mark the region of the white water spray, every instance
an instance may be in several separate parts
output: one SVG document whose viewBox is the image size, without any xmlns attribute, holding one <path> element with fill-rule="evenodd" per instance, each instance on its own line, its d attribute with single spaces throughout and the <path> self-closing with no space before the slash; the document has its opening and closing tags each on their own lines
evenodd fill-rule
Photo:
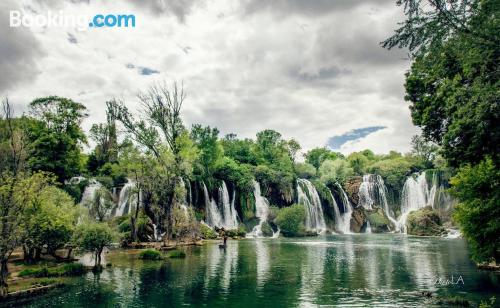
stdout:
<svg viewBox="0 0 500 308">
<path fill-rule="evenodd" d="M 309 181 L 305 179 L 298 179 L 297 191 L 298 193 L 298 203 L 303 204 L 306 208 L 306 222 L 305 226 L 307 230 L 314 231 L 320 234 L 326 232 L 326 226 L 321 203 L 319 195 L 313 184 Z M 306 189 L 307 193 L 303 190 Z"/>
</svg>

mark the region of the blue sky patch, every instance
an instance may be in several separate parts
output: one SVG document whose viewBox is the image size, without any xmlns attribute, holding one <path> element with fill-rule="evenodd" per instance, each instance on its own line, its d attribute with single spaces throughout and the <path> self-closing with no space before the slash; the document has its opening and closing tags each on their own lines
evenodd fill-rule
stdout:
<svg viewBox="0 0 500 308">
<path fill-rule="evenodd" d="M 327 146 L 335 150 L 340 149 L 346 142 L 356 140 L 367 136 L 372 133 L 387 128 L 384 126 L 371 126 L 369 127 L 359 128 L 355 129 L 343 134 L 330 137 L 327 142 Z"/>
</svg>

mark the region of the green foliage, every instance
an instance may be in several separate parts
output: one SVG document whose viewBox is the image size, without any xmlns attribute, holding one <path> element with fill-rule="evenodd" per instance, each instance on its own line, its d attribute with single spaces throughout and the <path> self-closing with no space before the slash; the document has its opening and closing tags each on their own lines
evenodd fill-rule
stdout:
<svg viewBox="0 0 500 308">
<path fill-rule="evenodd" d="M 352 152 L 347 158 L 347 160 L 353 170 L 354 174 L 357 175 L 361 176 L 365 174 L 366 172 L 366 168 L 369 162 L 369 160 L 363 153 L 359 152 Z"/>
<path fill-rule="evenodd" d="M 168 257 L 171 258 L 175 258 L 182 259 L 186 257 L 186 253 L 183 251 L 178 250 L 174 250 L 174 251 L 169 252 Z"/>
<path fill-rule="evenodd" d="M 112 197 L 110 191 L 104 187 L 100 187 L 95 193 L 92 199 L 88 201 L 88 203 L 83 205 L 89 208 L 89 212 L 91 216 L 97 219 L 101 222 L 105 220 L 106 217 L 110 210 L 114 207 L 114 203 L 112 201 Z"/>
<path fill-rule="evenodd" d="M 386 42 L 387 47 L 400 46 L 408 46 L 417 50 L 415 59 L 406 77 L 406 99 L 411 103 L 410 107 L 413 123 L 421 127 L 423 136 L 441 146 L 443 156 L 447 159 L 450 166 L 457 167 L 466 163 L 478 163 L 487 155 L 491 156 L 494 160 L 498 159 L 500 138 L 499 128 L 500 106 L 499 77 L 498 62 L 499 58 L 498 47 L 500 43 L 498 36 L 498 1 L 493 0 L 459 1 L 447 2 L 439 0 L 424 9 L 418 17 L 409 15 L 421 9 L 422 2 L 407 7 L 408 18 L 402 28 L 398 29 L 395 35 Z"/>
<path fill-rule="evenodd" d="M 214 171 L 217 161 L 221 159 L 224 153 L 223 147 L 218 141 L 218 136 L 219 132 L 217 128 L 203 127 L 198 124 L 194 124 L 191 130 L 191 137 L 199 149 L 200 153 L 197 163 L 195 164 L 196 168 L 195 172 L 206 177 L 212 175 Z"/>
<path fill-rule="evenodd" d="M 472 257 L 475 261 L 480 262 L 494 260 L 500 262 L 500 216 L 500 190 L 499 186 L 500 172 L 498 167 L 491 158 L 487 158 L 475 166 L 467 165 L 459 169 L 458 173 L 450 181 L 452 188 L 452 192 L 460 201 L 455 210 L 454 217 L 459 224 L 465 237 L 469 242 L 472 253 Z"/>
<path fill-rule="evenodd" d="M 28 205 L 25 216 L 25 237 L 24 244 L 31 248 L 41 249 L 45 246 L 49 254 L 54 254 L 57 249 L 61 248 L 70 241 L 77 218 L 74 206 L 73 199 L 65 192 L 53 186 L 47 186 L 39 192 L 34 202 Z"/>
<path fill-rule="evenodd" d="M 61 266 L 49 267 L 44 266 L 42 267 L 27 268 L 19 272 L 18 277 L 50 277 L 73 276 L 79 276 L 85 274 L 86 270 L 84 265 L 79 263 L 67 263 Z"/>
<path fill-rule="evenodd" d="M 343 155 L 341 153 L 333 152 L 328 149 L 325 147 L 321 148 L 315 148 L 308 151 L 305 155 L 306 161 L 308 164 L 313 165 L 318 170 L 325 160 L 330 160 L 334 161 L 338 158 L 343 158 Z"/>
<path fill-rule="evenodd" d="M 36 99 L 30 103 L 30 113 L 35 119 L 40 120 L 33 125 L 28 127 L 30 141 L 29 164 L 32 170 L 38 170 L 47 171 L 55 174 L 60 182 L 77 175 L 82 171 L 82 165 L 81 152 L 79 143 L 86 143 L 86 136 L 80 126 L 83 119 L 87 116 L 85 106 L 70 99 L 53 96 L 49 97 Z"/>
<path fill-rule="evenodd" d="M 200 230 L 202 238 L 207 239 L 216 239 L 218 236 L 218 234 L 211 228 L 205 224 L 201 223 L 203 224 L 200 224 Z"/>
<path fill-rule="evenodd" d="M 308 163 L 296 163 L 295 166 L 295 172 L 298 178 L 310 179 L 316 176 L 316 170 L 314 166 Z"/>
<path fill-rule="evenodd" d="M 225 156 L 230 158 L 240 163 L 245 164 L 257 165 L 260 161 L 255 152 L 255 143 L 250 139 L 242 139 L 244 140 L 237 139 L 235 134 L 227 134 L 223 140 L 221 140 L 221 144 L 223 147 Z"/>
<path fill-rule="evenodd" d="M 79 225 L 75 232 L 73 241 L 83 250 L 91 251 L 96 254 L 95 264 L 96 268 L 100 266 L 101 258 L 101 254 L 104 248 L 110 245 L 112 242 L 114 234 L 110 228 L 106 223 L 101 223 L 92 222 L 88 223 L 83 223 Z"/>
<path fill-rule="evenodd" d="M 411 212 L 408 216 L 406 225 L 408 234 L 422 236 L 437 236 L 442 235 L 446 230 L 442 227 L 440 218 L 437 212 L 430 207 L 426 207 L 419 210 Z"/>
<path fill-rule="evenodd" d="M 285 236 L 299 236 L 304 234 L 305 232 L 304 222 L 306 213 L 303 205 L 296 204 L 291 206 L 280 209 L 274 222 L 280 227 L 281 233 Z"/>
<path fill-rule="evenodd" d="M 320 165 L 319 172 L 320 178 L 322 182 L 328 185 L 332 185 L 337 182 L 340 183 L 344 183 L 347 178 L 353 174 L 353 169 L 349 165 L 347 161 L 343 159 L 338 159 L 336 160 L 326 160 Z"/>
<path fill-rule="evenodd" d="M 244 164 L 239 164 L 231 158 L 225 157 L 218 161 L 215 170 L 214 175 L 218 178 L 230 181 L 230 182 L 234 183 L 239 190 L 245 192 L 251 192 L 253 189 L 253 175 L 248 165 Z"/>
<path fill-rule="evenodd" d="M 161 260 L 163 259 L 163 255 L 159 251 L 152 249 L 148 249 L 141 251 L 139 254 L 139 258 L 145 260 Z"/>
<path fill-rule="evenodd" d="M 403 157 L 399 156 L 399 157 L 390 158 L 381 160 L 374 163 L 367 168 L 368 172 L 381 175 L 384 179 L 385 184 L 391 188 L 395 190 L 399 190 L 402 188 L 407 176 L 411 174 L 412 168 L 411 170 L 412 165 L 408 160 Z"/>
</svg>

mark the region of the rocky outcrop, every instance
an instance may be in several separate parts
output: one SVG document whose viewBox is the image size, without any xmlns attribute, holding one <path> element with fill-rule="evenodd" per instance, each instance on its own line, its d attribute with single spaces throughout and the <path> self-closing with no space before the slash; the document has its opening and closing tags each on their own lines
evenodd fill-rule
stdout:
<svg viewBox="0 0 500 308">
<path fill-rule="evenodd" d="M 442 225 L 441 220 L 437 212 L 429 206 L 416 211 L 411 212 L 408 216 L 406 225 L 407 229 L 407 234 L 422 236 L 439 236 L 447 232 Z"/>
<path fill-rule="evenodd" d="M 360 208 L 354 208 L 352 214 L 350 224 L 350 229 L 351 231 L 356 233 L 360 233 L 364 224 L 366 219 L 364 211 Z"/>
<path fill-rule="evenodd" d="M 371 229 L 373 233 L 380 233 L 387 232 L 391 231 L 392 227 L 390 222 L 383 210 L 379 208 L 378 208 L 373 211 L 366 211 L 366 218 L 370 223 Z"/>
<path fill-rule="evenodd" d="M 353 204 L 354 207 L 357 207 L 359 203 L 359 197 L 358 193 L 359 191 L 359 187 L 361 184 L 363 180 L 361 176 L 356 176 L 348 179 L 345 183 L 344 187 L 347 194 Z"/>
</svg>

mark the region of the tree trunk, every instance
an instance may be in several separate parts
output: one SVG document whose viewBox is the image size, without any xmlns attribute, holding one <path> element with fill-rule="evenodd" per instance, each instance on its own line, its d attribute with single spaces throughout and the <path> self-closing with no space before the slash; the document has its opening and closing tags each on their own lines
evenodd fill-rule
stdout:
<svg viewBox="0 0 500 308">
<path fill-rule="evenodd" d="M 0 298 L 7 296 L 8 292 L 8 287 L 7 280 L 8 272 L 7 259 L 2 259 L 0 262 Z"/>
<path fill-rule="evenodd" d="M 69 247 L 68 250 L 66 258 L 68 261 L 71 257 L 71 256 L 73 248 L 71 247 Z"/>
</svg>

